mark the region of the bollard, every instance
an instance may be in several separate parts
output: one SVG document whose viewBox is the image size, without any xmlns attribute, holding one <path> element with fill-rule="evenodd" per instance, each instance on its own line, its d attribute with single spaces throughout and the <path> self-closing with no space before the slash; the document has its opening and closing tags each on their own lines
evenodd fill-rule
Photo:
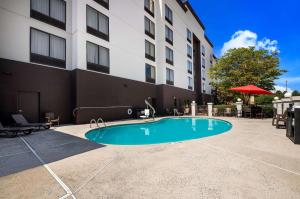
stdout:
<svg viewBox="0 0 300 199">
<path fill-rule="evenodd" d="M 213 103 L 207 103 L 208 107 L 208 117 L 212 117 Z"/>
<path fill-rule="evenodd" d="M 197 105 L 195 101 L 192 101 L 191 106 L 191 113 L 194 118 L 196 115 L 196 113 Z"/>
</svg>

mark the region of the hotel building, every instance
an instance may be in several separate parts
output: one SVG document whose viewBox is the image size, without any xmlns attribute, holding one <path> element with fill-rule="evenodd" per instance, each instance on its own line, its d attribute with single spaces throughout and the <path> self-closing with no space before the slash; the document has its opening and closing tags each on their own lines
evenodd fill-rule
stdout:
<svg viewBox="0 0 300 199">
<path fill-rule="evenodd" d="M 145 108 L 145 98 L 155 107 L 158 114 L 164 114 L 167 109 L 180 108 L 194 100 L 199 104 L 204 104 L 211 100 L 211 89 L 208 71 L 214 62 L 213 45 L 205 34 L 205 27 L 191 6 L 188 1 L 172 0 L 0 0 L 0 9 L 0 119 L 8 122 L 12 113 L 21 112 L 31 121 L 43 121 L 45 112 L 53 112 L 60 117 L 63 123 L 75 122 L 80 123 L 88 122 L 92 118 L 102 117 L 106 120 L 120 119 L 132 117 L 127 113 L 128 106 L 135 108 Z M 73 110 L 82 107 L 96 107 L 94 108 L 82 108 L 77 111 L 74 119 Z"/>
</svg>

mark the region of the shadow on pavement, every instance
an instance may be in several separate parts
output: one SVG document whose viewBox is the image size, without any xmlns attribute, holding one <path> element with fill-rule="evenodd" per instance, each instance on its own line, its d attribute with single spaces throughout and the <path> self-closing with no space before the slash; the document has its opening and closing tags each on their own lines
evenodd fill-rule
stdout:
<svg viewBox="0 0 300 199">
<path fill-rule="evenodd" d="M 35 132 L 30 135 L 22 137 L 36 152 L 41 158 L 45 163 L 49 163 L 64 159 L 65 158 L 87 152 L 96 149 L 104 147 L 105 145 L 98 144 L 85 139 L 57 131 L 53 130 L 43 131 Z M 12 138 L 8 138 L 0 137 L 0 176 L 4 176 L 12 174 L 18 172 L 36 167 L 42 165 L 42 164 L 31 151 L 21 139 L 20 137 Z"/>
</svg>

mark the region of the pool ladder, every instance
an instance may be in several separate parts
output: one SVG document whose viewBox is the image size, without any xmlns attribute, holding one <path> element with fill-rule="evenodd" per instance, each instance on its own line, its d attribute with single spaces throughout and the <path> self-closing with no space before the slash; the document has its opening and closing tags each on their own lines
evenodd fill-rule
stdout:
<svg viewBox="0 0 300 199">
<path fill-rule="evenodd" d="M 100 116 L 97 120 L 93 119 L 91 119 L 90 124 L 90 128 L 92 128 L 92 124 L 95 123 L 98 128 L 101 128 L 99 126 L 99 122 L 103 123 L 104 127 L 106 127 L 106 123 L 104 121 Z"/>
</svg>

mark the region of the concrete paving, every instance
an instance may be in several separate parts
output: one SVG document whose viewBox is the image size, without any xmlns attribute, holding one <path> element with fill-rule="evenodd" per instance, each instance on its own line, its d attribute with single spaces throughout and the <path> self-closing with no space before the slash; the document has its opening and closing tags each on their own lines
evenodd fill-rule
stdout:
<svg viewBox="0 0 300 199">
<path fill-rule="evenodd" d="M 124 146 L 100 145 L 90 142 L 84 138 L 84 134 L 90 129 L 88 125 L 64 126 L 46 131 L 38 132 L 23 138 L 43 161 L 42 163 L 24 143 L 21 138 L 9 139 L 0 138 L 0 198 L 54 198 L 65 197 L 110 199 L 125 198 L 225 198 L 233 199 L 238 198 L 300 198 L 300 145 L 294 145 L 285 135 L 285 130 L 279 130 L 271 126 L 271 120 L 261 120 L 230 118 L 221 118 L 230 122 L 234 125 L 231 131 L 220 135 L 176 143 L 138 146 Z M 66 191 L 47 169 L 47 165 L 63 184 L 69 188 L 73 195 L 71 196 L 66 195 Z M 110 122 L 108 125 L 123 123 L 128 123 L 128 121 Z"/>
</svg>

